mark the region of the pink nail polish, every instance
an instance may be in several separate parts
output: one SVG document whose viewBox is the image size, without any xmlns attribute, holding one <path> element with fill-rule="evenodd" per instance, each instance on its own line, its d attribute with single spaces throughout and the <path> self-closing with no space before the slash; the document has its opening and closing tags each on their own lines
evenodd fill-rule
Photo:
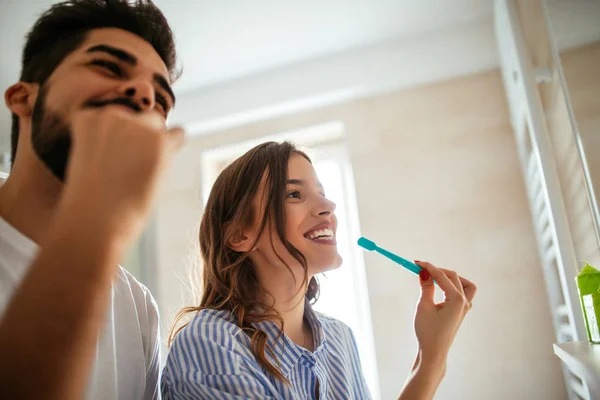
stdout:
<svg viewBox="0 0 600 400">
<path fill-rule="evenodd" d="M 429 274 L 427 270 L 423 269 L 424 270 L 421 270 L 419 274 L 421 278 L 423 281 L 427 281 L 429 278 Z"/>
</svg>

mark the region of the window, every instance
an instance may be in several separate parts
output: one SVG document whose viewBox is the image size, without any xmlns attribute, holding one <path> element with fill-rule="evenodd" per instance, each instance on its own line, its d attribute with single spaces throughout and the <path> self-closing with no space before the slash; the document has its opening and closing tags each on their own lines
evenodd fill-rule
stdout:
<svg viewBox="0 0 600 400">
<path fill-rule="evenodd" d="M 356 338 L 364 375 L 373 398 L 379 399 L 378 379 L 368 293 L 363 253 L 355 243 L 360 236 L 358 216 L 351 166 L 346 151 L 342 145 L 333 145 L 326 149 L 318 148 L 317 154 L 313 155 L 313 163 L 318 176 L 326 191 L 327 197 L 336 202 L 336 215 L 338 219 L 337 240 L 339 252 L 344 261 L 340 268 L 318 276 L 321 290 L 320 296 L 314 308 L 318 311 L 336 318 L 342 321 L 352 328 Z"/>
<path fill-rule="evenodd" d="M 313 137 L 314 130 L 310 130 L 272 137 L 209 151 L 202 156 L 203 199 L 206 204 L 210 189 L 219 172 L 230 162 L 258 143 L 270 140 L 280 141 L 291 140 L 299 146 L 310 146 L 309 155 L 328 197 L 337 204 L 336 214 L 338 218 L 337 243 L 339 251 L 344 260 L 341 268 L 317 276 L 321 289 L 320 296 L 314 307 L 318 311 L 338 319 L 350 326 L 355 335 L 360 355 L 363 372 L 373 398 L 380 399 L 377 369 L 363 254 L 356 244 L 360 232 L 358 224 L 358 214 L 351 165 L 344 141 L 341 124 L 328 126 L 331 134 L 336 129 L 337 133 L 330 136 L 320 134 Z"/>
</svg>

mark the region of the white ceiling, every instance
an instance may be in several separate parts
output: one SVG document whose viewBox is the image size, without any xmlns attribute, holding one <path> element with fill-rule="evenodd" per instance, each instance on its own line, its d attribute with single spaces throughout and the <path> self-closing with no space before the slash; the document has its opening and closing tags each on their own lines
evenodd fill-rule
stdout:
<svg viewBox="0 0 600 400">
<path fill-rule="evenodd" d="M 376 92 L 385 88 L 398 88 L 480 71 L 499 66 L 493 28 L 493 0 L 155 0 L 168 19 L 175 33 L 179 57 L 185 73 L 174 87 L 181 100 L 171 120 L 176 123 L 205 125 L 209 127 L 228 125 L 232 119 L 238 123 L 273 114 L 273 107 L 289 110 L 337 101 Z M 25 35 L 40 14 L 57 0 L 0 0 L 0 88 L 6 88 L 18 79 L 20 58 Z M 559 45 L 568 47 L 600 38 L 599 2 L 592 0 L 549 0 L 549 15 L 561 22 L 555 26 Z M 6 108 L 0 107 L 0 149 L 4 148 L 10 119 Z"/>
<path fill-rule="evenodd" d="M 464 23 L 471 20 L 491 16 L 493 2 L 489 0 L 308 0 L 284 1 L 278 0 L 194 1 L 161 0 L 157 1 L 175 30 L 178 48 L 185 70 L 180 83 L 180 91 L 209 85 L 299 62 L 381 42 L 394 38 L 416 36 L 426 32 Z"/>
<path fill-rule="evenodd" d="M 184 74 L 174 89 L 183 92 L 288 65 L 396 38 L 411 37 L 492 16 L 493 0 L 287 0 L 156 0 L 172 26 L 176 36 L 179 57 L 184 68 Z M 3 57 L 0 73 L 0 86 L 5 88 L 17 79 L 19 72 L 19 60 L 25 34 L 40 13 L 56 0 L 0 0 L 0 53 Z"/>
</svg>

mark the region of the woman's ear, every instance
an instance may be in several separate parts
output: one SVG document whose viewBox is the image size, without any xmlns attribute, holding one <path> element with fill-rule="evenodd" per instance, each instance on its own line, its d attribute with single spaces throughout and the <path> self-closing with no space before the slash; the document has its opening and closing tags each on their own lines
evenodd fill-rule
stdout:
<svg viewBox="0 0 600 400">
<path fill-rule="evenodd" d="M 237 252 L 244 253 L 251 251 L 254 240 L 254 236 L 248 232 L 243 231 L 239 230 L 234 233 L 229 240 L 228 244 L 231 249 Z"/>
<path fill-rule="evenodd" d="M 5 102 L 10 111 L 20 117 L 30 117 L 32 114 L 36 99 L 39 85 L 34 83 L 18 82 L 8 88 L 5 92 Z"/>
</svg>

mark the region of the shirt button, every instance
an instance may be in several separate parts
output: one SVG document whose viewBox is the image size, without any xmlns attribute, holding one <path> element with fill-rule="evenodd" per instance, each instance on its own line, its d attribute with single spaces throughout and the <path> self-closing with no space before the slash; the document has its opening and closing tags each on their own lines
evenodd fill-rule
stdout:
<svg viewBox="0 0 600 400">
<path fill-rule="evenodd" d="M 303 355 L 304 358 L 312 364 L 315 364 L 316 360 L 314 356 L 312 354 L 308 353 L 307 353 Z"/>
</svg>

